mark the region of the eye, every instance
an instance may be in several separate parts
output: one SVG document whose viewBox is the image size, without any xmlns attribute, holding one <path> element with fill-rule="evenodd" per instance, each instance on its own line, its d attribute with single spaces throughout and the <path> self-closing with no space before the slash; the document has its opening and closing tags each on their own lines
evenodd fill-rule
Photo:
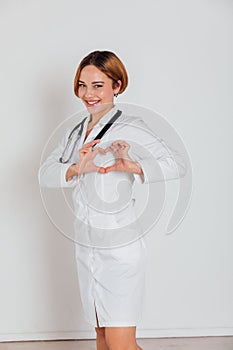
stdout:
<svg viewBox="0 0 233 350">
<path fill-rule="evenodd" d="M 99 88 L 103 87 L 103 85 L 97 84 L 93 86 L 96 86 L 94 87 L 98 89 Z"/>
<path fill-rule="evenodd" d="M 79 83 L 78 86 L 80 87 L 84 87 L 86 86 L 82 83 Z"/>
</svg>

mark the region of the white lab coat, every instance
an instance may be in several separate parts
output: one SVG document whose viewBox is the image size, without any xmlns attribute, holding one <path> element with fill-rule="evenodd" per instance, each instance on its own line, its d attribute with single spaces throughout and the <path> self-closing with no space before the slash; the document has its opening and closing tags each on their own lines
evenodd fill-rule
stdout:
<svg viewBox="0 0 233 350">
<path fill-rule="evenodd" d="M 66 172 L 70 165 L 78 162 L 79 156 L 78 149 L 82 148 L 89 120 L 85 120 L 83 132 L 71 159 L 68 164 L 61 164 L 59 160 L 66 144 L 70 129 L 66 133 L 61 142 L 42 165 L 39 171 L 39 182 L 42 187 L 73 187 L 73 197 L 74 209 L 76 217 L 74 225 L 76 241 L 76 257 L 80 291 L 81 298 L 87 321 L 96 327 L 96 313 L 98 317 L 98 323 L 100 327 L 109 326 L 132 326 L 137 324 L 141 316 L 143 296 L 146 258 L 146 248 L 141 229 L 134 210 L 135 200 L 132 193 L 132 186 L 135 180 L 142 184 L 179 178 L 185 175 L 186 169 L 185 163 L 178 153 L 168 147 L 165 142 L 151 131 L 141 118 L 127 115 L 123 112 L 102 138 L 100 144 L 96 146 L 105 148 L 116 140 L 123 140 L 130 144 L 129 156 L 141 165 L 144 175 L 133 174 L 115 171 L 103 175 L 97 172 L 78 175 L 67 181 L 65 178 Z M 114 106 L 109 112 L 104 115 L 94 127 L 86 139 L 85 143 L 92 141 L 98 133 L 116 112 L 118 108 Z M 110 152 L 105 155 L 97 154 L 95 161 L 96 165 L 107 166 L 115 163 L 114 153 Z"/>
</svg>

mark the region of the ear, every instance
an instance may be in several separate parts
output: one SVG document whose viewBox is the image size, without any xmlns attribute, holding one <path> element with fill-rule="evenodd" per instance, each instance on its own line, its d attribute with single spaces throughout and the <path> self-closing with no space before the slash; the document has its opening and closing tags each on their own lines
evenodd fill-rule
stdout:
<svg viewBox="0 0 233 350">
<path fill-rule="evenodd" d="M 114 94 L 119 93 L 119 91 L 122 85 L 122 81 L 120 80 L 118 80 L 116 84 L 113 85 L 117 85 L 113 90 Z"/>
</svg>

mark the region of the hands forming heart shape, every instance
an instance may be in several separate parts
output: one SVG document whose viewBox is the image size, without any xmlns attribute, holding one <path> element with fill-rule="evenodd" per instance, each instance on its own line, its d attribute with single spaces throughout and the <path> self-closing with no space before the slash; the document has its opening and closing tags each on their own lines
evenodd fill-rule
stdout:
<svg viewBox="0 0 233 350">
<path fill-rule="evenodd" d="M 140 165 L 132 160 L 129 155 L 128 152 L 130 145 L 124 141 L 120 140 L 113 142 L 110 146 L 105 149 L 99 147 L 93 150 L 92 149 L 93 146 L 100 142 L 100 139 L 90 142 L 85 144 L 79 152 L 80 158 L 77 164 L 78 169 L 78 173 L 84 173 L 95 172 L 93 171 L 99 172 L 103 174 L 108 173 L 112 171 L 116 171 L 136 173 L 141 173 L 141 169 Z M 98 153 L 105 154 L 109 152 L 109 151 L 113 152 L 116 157 L 116 161 L 114 165 L 106 167 L 101 167 L 94 164 L 94 159 Z"/>
</svg>

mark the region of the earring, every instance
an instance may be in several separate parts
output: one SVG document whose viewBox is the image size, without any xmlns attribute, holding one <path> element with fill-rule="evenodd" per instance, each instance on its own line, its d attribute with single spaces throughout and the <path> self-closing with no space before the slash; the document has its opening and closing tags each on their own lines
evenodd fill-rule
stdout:
<svg viewBox="0 0 233 350">
<path fill-rule="evenodd" d="M 118 97 L 118 93 L 114 94 L 115 97 L 117 98 Z"/>
</svg>

